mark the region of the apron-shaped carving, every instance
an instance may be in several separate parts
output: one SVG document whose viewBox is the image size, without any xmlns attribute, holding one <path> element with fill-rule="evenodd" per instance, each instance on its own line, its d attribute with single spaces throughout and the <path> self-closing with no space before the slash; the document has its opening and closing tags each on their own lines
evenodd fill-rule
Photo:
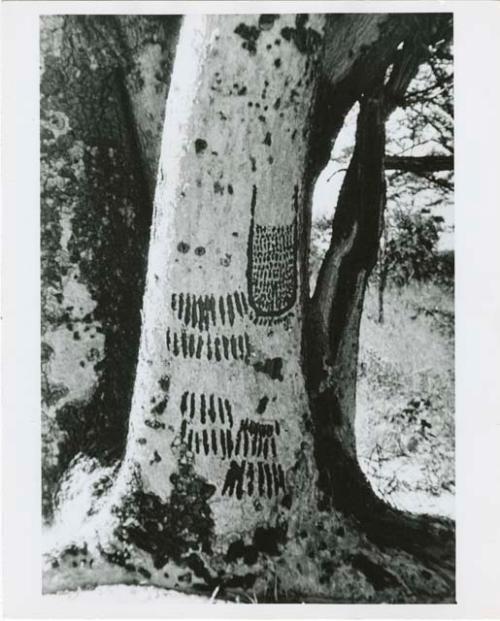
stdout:
<svg viewBox="0 0 500 621">
<path fill-rule="evenodd" d="M 255 213 L 257 198 L 257 190 L 255 185 L 252 192 L 251 212 L 251 219 L 248 243 L 248 261 L 247 274 L 249 303 L 258 316 L 271 317 L 277 317 L 290 310 L 295 303 L 297 294 L 297 186 L 294 193 L 294 218 L 292 224 L 272 226 L 261 225 L 256 222 Z"/>
</svg>

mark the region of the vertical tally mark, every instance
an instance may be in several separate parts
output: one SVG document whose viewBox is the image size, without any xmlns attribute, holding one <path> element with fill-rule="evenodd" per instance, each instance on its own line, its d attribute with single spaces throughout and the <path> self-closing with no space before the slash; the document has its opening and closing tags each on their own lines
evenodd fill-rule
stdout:
<svg viewBox="0 0 500 621">
<path fill-rule="evenodd" d="M 213 394 L 207 395 L 203 393 L 198 394 L 193 392 L 186 391 L 181 395 L 180 406 L 180 410 L 183 418 L 187 418 L 191 421 L 196 421 L 203 425 L 210 423 L 214 424 L 219 422 L 223 425 L 228 425 L 231 429 L 234 423 L 231 404 L 228 399 L 217 396 Z"/>
</svg>

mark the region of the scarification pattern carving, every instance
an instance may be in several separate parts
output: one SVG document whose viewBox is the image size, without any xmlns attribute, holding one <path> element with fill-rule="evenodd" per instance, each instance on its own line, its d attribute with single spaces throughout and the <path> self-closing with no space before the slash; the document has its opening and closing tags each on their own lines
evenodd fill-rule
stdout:
<svg viewBox="0 0 500 621">
<path fill-rule="evenodd" d="M 294 200 L 295 216 L 292 224 L 280 226 L 269 226 L 261 225 L 255 222 L 255 211 L 257 199 L 257 189 L 254 185 L 252 194 L 251 211 L 251 220 L 248 244 L 248 263 L 247 274 L 249 303 L 258 316 L 276 318 L 290 310 L 294 306 L 297 296 L 297 187 L 295 187 Z"/>
<path fill-rule="evenodd" d="M 177 357 L 203 359 L 219 362 L 223 360 L 241 360 L 248 363 L 252 350 L 249 337 L 247 333 L 215 336 L 209 333 L 203 335 L 183 329 L 179 332 L 167 327 L 166 334 L 166 342 L 167 350 Z"/>
<path fill-rule="evenodd" d="M 243 318 L 248 312 L 248 304 L 244 292 L 235 291 L 226 295 L 217 296 L 211 295 L 200 295 L 183 292 L 171 294 L 171 308 L 176 318 L 186 327 L 208 332 L 211 327 L 228 325 L 232 327 L 237 317 Z"/>
<path fill-rule="evenodd" d="M 283 468 L 278 461 L 277 438 L 281 432 L 279 422 L 255 421 L 247 418 L 241 421 L 235 432 L 234 408 L 229 399 L 212 393 L 208 394 L 186 391 L 181 395 L 179 407 L 181 415 L 180 439 L 190 452 L 200 455 L 215 456 L 222 461 L 230 460 L 220 494 L 241 499 L 244 494 L 250 496 L 271 497 L 285 491 L 285 477 Z"/>
</svg>

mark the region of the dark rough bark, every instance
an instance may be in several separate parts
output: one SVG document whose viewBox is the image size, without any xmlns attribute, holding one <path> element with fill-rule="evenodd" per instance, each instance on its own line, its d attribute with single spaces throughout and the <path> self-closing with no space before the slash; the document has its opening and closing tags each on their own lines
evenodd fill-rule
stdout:
<svg viewBox="0 0 500 621">
<path fill-rule="evenodd" d="M 43 506 L 45 516 L 51 515 L 53 494 L 60 476 L 72 458 L 80 451 L 108 462 L 121 454 L 126 436 L 130 396 L 139 338 L 140 314 L 156 162 L 159 152 L 163 111 L 175 41 L 177 18 L 129 18 L 45 17 L 41 25 L 41 176 L 42 288 Z"/>
<path fill-rule="evenodd" d="M 333 225 L 331 244 L 319 273 L 316 290 L 311 302 L 309 325 L 309 338 L 312 345 L 308 368 L 309 390 L 319 432 L 317 452 L 321 473 L 323 490 L 329 495 L 335 483 L 335 465 L 330 461 L 331 455 L 339 453 L 329 448 L 331 442 L 341 443 L 343 453 L 355 459 L 356 452 L 353 422 L 354 414 L 359 324 L 366 280 L 376 260 L 385 196 L 383 169 L 382 165 L 385 145 L 384 120 L 380 93 L 378 96 L 365 96 L 361 102 L 355 148 L 340 194 Z"/>
<path fill-rule="evenodd" d="M 388 81 L 384 84 L 381 72 L 372 74 L 360 102 L 355 148 L 340 194 L 332 226 L 332 241 L 319 274 L 316 289 L 311 302 L 307 329 L 308 349 L 306 372 L 316 432 L 316 455 L 320 473 L 320 486 L 324 492 L 325 506 L 332 506 L 357 519 L 370 539 L 383 547 L 394 543 L 430 568 L 439 566 L 452 591 L 454 564 L 454 529 L 451 521 L 410 515 L 391 508 L 376 496 L 357 462 L 354 426 L 359 328 L 367 279 L 376 262 L 380 235 L 382 231 L 385 196 L 384 168 L 385 120 L 400 101 L 425 54 L 425 47 L 415 45 L 407 32 L 407 40 L 401 51 L 393 57 L 394 66 Z"/>
</svg>

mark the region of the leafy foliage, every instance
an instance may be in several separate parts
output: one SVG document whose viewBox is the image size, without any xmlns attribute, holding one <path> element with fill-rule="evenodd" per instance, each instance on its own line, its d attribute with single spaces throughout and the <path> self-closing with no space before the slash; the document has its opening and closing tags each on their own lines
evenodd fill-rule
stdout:
<svg viewBox="0 0 500 621">
<path fill-rule="evenodd" d="M 422 209 L 416 213 L 397 208 L 386 222 L 388 233 L 381 255 L 381 259 L 394 284 L 401 286 L 408 284 L 413 280 L 420 281 L 427 281 L 436 273 L 438 266 L 438 253 L 437 249 L 440 234 L 443 230 L 443 217 L 430 214 L 428 209 Z"/>
</svg>

